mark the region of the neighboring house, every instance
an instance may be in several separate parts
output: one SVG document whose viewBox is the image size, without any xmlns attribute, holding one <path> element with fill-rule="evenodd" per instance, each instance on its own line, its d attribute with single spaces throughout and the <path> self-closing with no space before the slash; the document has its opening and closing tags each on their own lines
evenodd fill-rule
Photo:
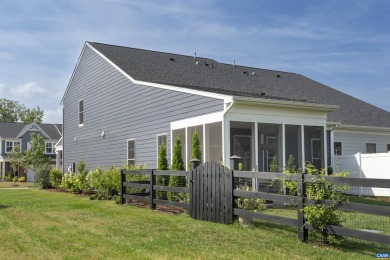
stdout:
<svg viewBox="0 0 390 260">
<path fill-rule="evenodd" d="M 172 157 L 172 144 L 176 135 L 181 138 L 183 157 L 187 166 L 191 158 L 191 136 L 196 128 L 200 134 L 203 161 L 222 161 L 226 166 L 230 166 L 230 155 L 240 156 L 244 170 L 266 171 L 274 157 L 279 167 L 283 167 L 292 155 L 295 166 L 302 167 L 306 160 L 321 168 L 333 164 L 334 155 L 373 152 L 384 152 L 390 149 L 390 113 L 374 106 L 298 74 L 220 63 L 211 59 L 137 49 L 90 42 L 86 42 L 79 58 L 61 103 L 64 109 L 63 124 L 64 128 L 63 147 L 64 170 L 83 159 L 89 168 L 128 164 L 146 164 L 150 168 L 156 168 L 158 150 L 162 142 L 166 143 L 168 158 Z"/>
<path fill-rule="evenodd" d="M 62 124 L 51 124 L 23 123 L 18 122 L 12 123 L 4 122 L 0 122 L 0 177 L 12 175 L 12 169 L 9 162 L 8 153 L 12 151 L 15 146 L 19 146 L 22 152 L 23 152 L 31 148 L 31 133 L 39 134 L 44 137 L 46 144 L 46 153 L 52 160 L 52 164 L 57 166 L 59 169 L 61 166 L 61 156 L 62 158 L 61 150 L 56 150 L 56 144 L 61 139 L 62 133 Z M 18 173 L 19 177 L 26 177 L 26 173 L 25 169 L 19 169 Z"/>
</svg>

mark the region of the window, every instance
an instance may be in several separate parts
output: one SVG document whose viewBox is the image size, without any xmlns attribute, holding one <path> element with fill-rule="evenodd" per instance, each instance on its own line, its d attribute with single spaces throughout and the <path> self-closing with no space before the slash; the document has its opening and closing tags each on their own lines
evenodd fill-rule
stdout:
<svg viewBox="0 0 390 260">
<path fill-rule="evenodd" d="M 334 142 L 334 155 L 342 155 L 342 143 L 340 142 Z"/>
<path fill-rule="evenodd" d="M 47 142 L 46 145 L 46 154 L 54 154 L 55 152 L 55 143 Z"/>
<path fill-rule="evenodd" d="M 165 146 L 165 150 L 167 150 L 167 134 L 159 134 L 161 135 L 157 135 L 157 159 L 158 159 L 160 148 L 163 142 Z"/>
<path fill-rule="evenodd" d="M 31 142 L 27 142 L 27 150 L 31 150 L 32 148 Z"/>
<path fill-rule="evenodd" d="M 19 147 L 21 152 L 21 143 L 18 141 L 6 141 L 6 153 L 8 153 L 12 152 L 15 147 Z"/>
<path fill-rule="evenodd" d="M 128 166 L 133 165 L 135 165 L 135 140 L 133 139 L 131 139 L 127 141 L 127 162 Z"/>
<path fill-rule="evenodd" d="M 13 142 L 9 141 L 7 141 L 6 144 L 6 151 L 7 153 L 12 152 L 13 148 Z"/>
<path fill-rule="evenodd" d="M 390 144 L 387 144 L 387 151 L 390 152 Z"/>
<path fill-rule="evenodd" d="M 366 143 L 366 153 L 376 153 L 376 144 L 374 143 Z"/>
<path fill-rule="evenodd" d="M 82 126 L 83 124 L 83 110 L 84 112 L 83 104 L 83 100 L 79 100 L 79 112 L 78 116 L 79 122 L 79 126 Z"/>
</svg>

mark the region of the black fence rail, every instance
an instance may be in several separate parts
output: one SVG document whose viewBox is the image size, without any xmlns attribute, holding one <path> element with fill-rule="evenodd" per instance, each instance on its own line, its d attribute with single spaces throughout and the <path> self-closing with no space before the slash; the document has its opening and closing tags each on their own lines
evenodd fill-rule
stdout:
<svg viewBox="0 0 390 260">
<path fill-rule="evenodd" d="M 298 228 L 298 238 L 303 241 L 308 241 L 308 230 L 314 230 L 313 226 L 305 222 L 305 218 L 302 210 L 305 205 L 314 205 L 314 202 L 309 200 L 304 196 L 306 187 L 306 183 L 314 183 L 317 176 L 301 174 L 298 176 L 292 175 L 288 176 L 284 174 L 278 173 L 251 172 L 239 171 L 233 171 L 233 178 L 242 178 L 266 180 L 270 181 L 275 180 L 292 180 L 297 181 L 297 185 L 298 189 L 297 196 L 293 196 L 281 194 L 274 194 L 265 192 L 253 191 L 247 191 L 236 189 L 232 192 L 235 197 L 241 197 L 268 200 L 281 203 L 292 203 L 296 204 L 297 214 L 297 219 L 287 218 L 288 217 L 275 216 L 260 212 L 254 212 L 249 210 L 241 209 L 234 207 L 234 215 L 263 220 L 280 224 L 296 227 Z M 390 235 L 376 233 L 337 226 L 329 225 L 326 230 L 327 234 L 348 237 L 379 243 L 390 244 Z M 364 213 L 381 216 L 390 217 L 390 207 L 386 206 L 372 205 L 360 203 L 341 202 L 337 205 L 339 209 L 344 211 Z M 324 177 L 334 185 L 341 184 L 346 184 L 352 186 L 386 188 L 390 188 L 390 180 L 382 179 L 366 179 L 354 178 L 332 177 Z M 333 201 L 325 201 L 325 205 L 332 205 Z M 390 222 L 390 218 L 387 220 Z"/>
<path fill-rule="evenodd" d="M 171 171 L 149 170 L 121 170 L 121 190 L 120 194 L 121 198 L 120 197 L 122 205 L 126 199 L 131 200 L 135 200 L 150 204 L 150 209 L 155 209 L 157 204 L 178 207 L 185 209 L 189 209 L 189 204 L 180 202 L 161 199 L 156 198 L 156 191 L 171 192 L 176 192 L 189 193 L 189 187 L 172 187 L 161 185 L 156 185 L 156 176 L 173 176 L 190 177 L 191 171 Z M 126 181 L 126 175 L 143 175 L 149 177 L 148 181 L 143 180 L 137 181 Z M 143 190 L 143 192 L 133 193 L 128 193 L 126 188 L 134 188 Z"/>
</svg>

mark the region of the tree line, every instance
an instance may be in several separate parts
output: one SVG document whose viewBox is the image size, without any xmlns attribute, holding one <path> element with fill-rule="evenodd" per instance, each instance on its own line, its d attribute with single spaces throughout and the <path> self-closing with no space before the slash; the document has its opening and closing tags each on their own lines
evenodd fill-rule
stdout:
<svg viewBox="0 0 390 260">
<path fill-rule="evenodd" d="M 34 108 L 27 108 L 25 105 L 21 104 L 17 101 L 9 100 L 4 98 L 0 98 L 0 122 L 14 122 L 33 123 L 31 122 L 41 123 L 44 115 L 44 111 L 38 106 Z"/>
</svg>

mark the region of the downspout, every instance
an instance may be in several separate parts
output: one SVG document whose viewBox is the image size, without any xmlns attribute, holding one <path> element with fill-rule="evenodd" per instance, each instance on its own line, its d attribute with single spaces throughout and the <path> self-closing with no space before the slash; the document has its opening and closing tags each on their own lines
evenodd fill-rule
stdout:
<svg viewBox="0 0 390 260">
<path fill-rule="evenodd" d="M 230 105 L 226 108 L 223 114 L 222 121 L 222 142 L 223 148 L 222 146 L 223 152 L 222 150 L 223 155 L 224 165 L 226 166 L 230 166 L 230 160 L 228 163 L 228 156 L 226 153 L 226 146 L 225 133 L 226 132 L 225 125 L 225 118 L 226 114 L 227 114 L 234 104 L 234 100 L 232 97 Z M 228 139 L 229 138 L 228 142 L 230 142 L 230 130 Z M 229 146 L 229 151 L 230 149 L 230 144 Z"/>
</svg>

